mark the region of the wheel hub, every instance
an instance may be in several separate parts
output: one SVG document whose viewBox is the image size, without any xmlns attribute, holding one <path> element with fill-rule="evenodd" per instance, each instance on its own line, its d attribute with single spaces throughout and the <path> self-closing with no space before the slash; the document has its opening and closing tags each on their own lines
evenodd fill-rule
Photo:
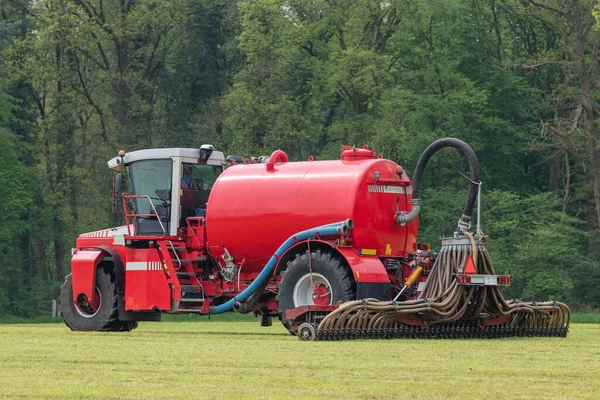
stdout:
<svg viewBox="0 0 600 400">
<path fill-rule="evenodd" d="M 102 302 L 102 298 L 100 293 L 96 287 L 95 294 L 90 301 L 87 296 L 83 295 L 79 295 L 75 304 L 75 309 L 79 315 L 85 318 L 90 318 L 94 316 L 99 310 L 101 306 Z"/>
<path fill-rule="evenodd" d="M 334 297 L 334 294 L 331 288 L 331 285 L 327 279 L 321 273 L 307 273 L 298 280 L 293 291 L 293 299 L 295 307 L 307 305 L 330 305 Z"/>
<path fill-rule="evenodd" d="M 323 284 L 319 283 L 314 285 L 312 298 L 315 305 L 327 305 L 331 304 L 331 292 L 329 288 Z"/>
<path fill-rule="evenodd" d="M 314 341 L 316 338 L 316 330 L 314 326 L 312 324 L 308 323 L 304 323 L 302 324 L 301 324 L 298 330 L 298 337 L 300 341 Z"/>
</svg>

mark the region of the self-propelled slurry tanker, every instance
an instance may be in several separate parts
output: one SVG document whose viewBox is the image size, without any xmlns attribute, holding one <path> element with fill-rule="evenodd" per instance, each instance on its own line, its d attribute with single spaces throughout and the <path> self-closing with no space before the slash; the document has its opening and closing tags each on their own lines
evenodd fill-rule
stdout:
<svg viewBox="0 0 600 400">
<path fill-rule="evenodd" d="M 562 302 L 529 303 L 505 299 L 501 289 L 510 284 L 511 276 L 495 274 L 481 231 L 470 232 L 471 217 L 480 186 L 479 163 L 472 149 L 460 140 L 448 138 L 433 142 L 420 157 L 411 181 L 402 167 L 367 148 L 342 147 L 339 160 L 291 162 L 281 149 L 261 159 L 235 157 L 227 169 L 223 153 L 210 146 L 121 152 L 107 164 L 113 169 L 113 204 L 121 206 L 126 225 L 80 235 L 73 250 L 71 270 L 62 288 L 61 309 L 66 324 L 74 331 L 131 331 L 139 321 L 159 321 L 162 313 L 216 314 L 230 311 L 260 315 L 262 325 L 268 326 L 276 315 L 286 328 L 302 340 L 331 340 L 364 338 L 417 337 L 451 338 L 525 336 L 566 336 L 571 312 Z M 455 235 L 443 239 L 439 253 L 432 253 L 429 245 L 417 241 L 423 171 L 432 154 L 445 147 L 455 148 L 469 163 L 469 191 Z M 127 192 L 120 191 L 124 175 L 127 183 Z"/>
</svg>

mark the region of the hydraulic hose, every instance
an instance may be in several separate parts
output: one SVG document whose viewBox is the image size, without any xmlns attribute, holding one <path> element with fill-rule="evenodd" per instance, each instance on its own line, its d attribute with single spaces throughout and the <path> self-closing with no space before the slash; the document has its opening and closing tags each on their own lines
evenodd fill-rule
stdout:
<svg viewBox="0 0 600 400">
<path fill-rule="evenodd" d="M 395 221 L 399 224 L 405 224 L 417 218 L 420 212 L 421 198 L 421 187 L 424 170 L 430 158 L 439 150 L 446 147 L 453 147 L 466 159 L 469 165 L 469 176 L 470 182 L 467 197 L 461 218 L 458 223 L 458 231 L 463 232 L 469 228 L 472 213 L 478 190 L 478 186 L 480 182 L 480 167 L 475 152 L 464 142 L 458 139 L 452 138 L 444 138 L 436 141 L 427 147 L 418 160 L 413 177 L 412 204 L 412 208 L 409 213 L 403 212 L 396 213 Z"/>
<path fill-rule="evenodd" d="M 220 305 L 209 308 L 208 313 L 213 314 L 223 313 L 232 309 L 237 302 L 241 307 L 247 299 L 261 288 L 267 282 L 273 274 L 280 258 L 289 248 L 301 241 L 311 238 L 330 236 L 347 235 L 353 226 L 353 221 L 349 219 L 348 220 L 321 226 L 299 232 L 289 237 L 277 250 L 273 255 L 257 277 L 248 287 L 232 299 Z"/>
<path fill-rule="evenodd" d="M 566 336 L 570 321 L 570 310 L 565 304 L 558 302 L 525 302 L 505 299 L 500 286 L 494 285 L 459 285 L 456 276 L 468 256 L 477 257 L 478 269 L 486 275 L 494 276 L 495 272 L 488 253 L 482 243 L 463 244 L 443 244 L 442 249 L 429 275 L 429 286 L 421 292 L 419 298 L 400 302 L 392 301 L 382 301 L 371 298 L 359 300 L 347 301 L 318 321 L 313 322 L 316 328 L 316 340 L 335 340 L 347 338 L 379 338 L 402 337 L 459 338 L 525 336 Z M 420 327 L 414 324 L 421 321 Z"/>
</svg>

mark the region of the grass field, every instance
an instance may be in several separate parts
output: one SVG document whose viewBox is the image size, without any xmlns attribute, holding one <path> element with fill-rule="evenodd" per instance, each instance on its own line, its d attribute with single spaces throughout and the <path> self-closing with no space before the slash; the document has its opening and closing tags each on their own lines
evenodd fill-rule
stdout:
<svg viewBox="0 0 600 400">
<path fill-rule="evenodd" d="M 417 340 L 318 342 L 301 342 L 287 333 L 276 320 L 271 328 L 261 328 L 257 321 L 204 320 L 196 322 L 141 323 L 138 329 L 130 333 L 73 333 L 63 324 L 0 324 L 0 397 L 82 398 L 207 398 L 211 399 L 244 398 L 364 399 L 431 398 L 598 398 L 600 394 L 600 324 L 573 324 L 567 339 L 552 338 L 485 340 Z"/>
</svg>

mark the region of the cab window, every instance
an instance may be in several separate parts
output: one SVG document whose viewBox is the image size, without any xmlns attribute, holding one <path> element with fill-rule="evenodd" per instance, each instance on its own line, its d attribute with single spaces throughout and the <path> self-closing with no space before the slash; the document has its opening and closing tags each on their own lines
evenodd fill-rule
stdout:
<svg viewBox="0 0 600 400">
<path fill-rule="evenodd" d="M 222 167 L 203 164 L 190 164 L 184 163 L 182 167 L 181 192 L 181 198 L 182 216 L 183 218 L 199 216 L 204 216 L 210 192 L 216 180 L 222 171 Z"/>
<path fill-rule="evenodd" d="M 131 192 L 134 195 L 143 196 L 132 199 L 131 206 L 136 214 L 142 214 L 135 217 L 137 232 L 140 235 L 164 235 L 168 226 L 170 218 L 170 213 L 172 170 L 172 160 L 168 159 L 161 160 L 147 160 L 135 162 L 128 166 L 128 179 Z"/>
<path fill-rule="evenodd" d="M 188 164 L 184 163 L 183 166 L 181 188 L 186 189 L 210 191 L 215 181 L 223 169 L 220 167 L 208 165 Z"/>
</svg>

